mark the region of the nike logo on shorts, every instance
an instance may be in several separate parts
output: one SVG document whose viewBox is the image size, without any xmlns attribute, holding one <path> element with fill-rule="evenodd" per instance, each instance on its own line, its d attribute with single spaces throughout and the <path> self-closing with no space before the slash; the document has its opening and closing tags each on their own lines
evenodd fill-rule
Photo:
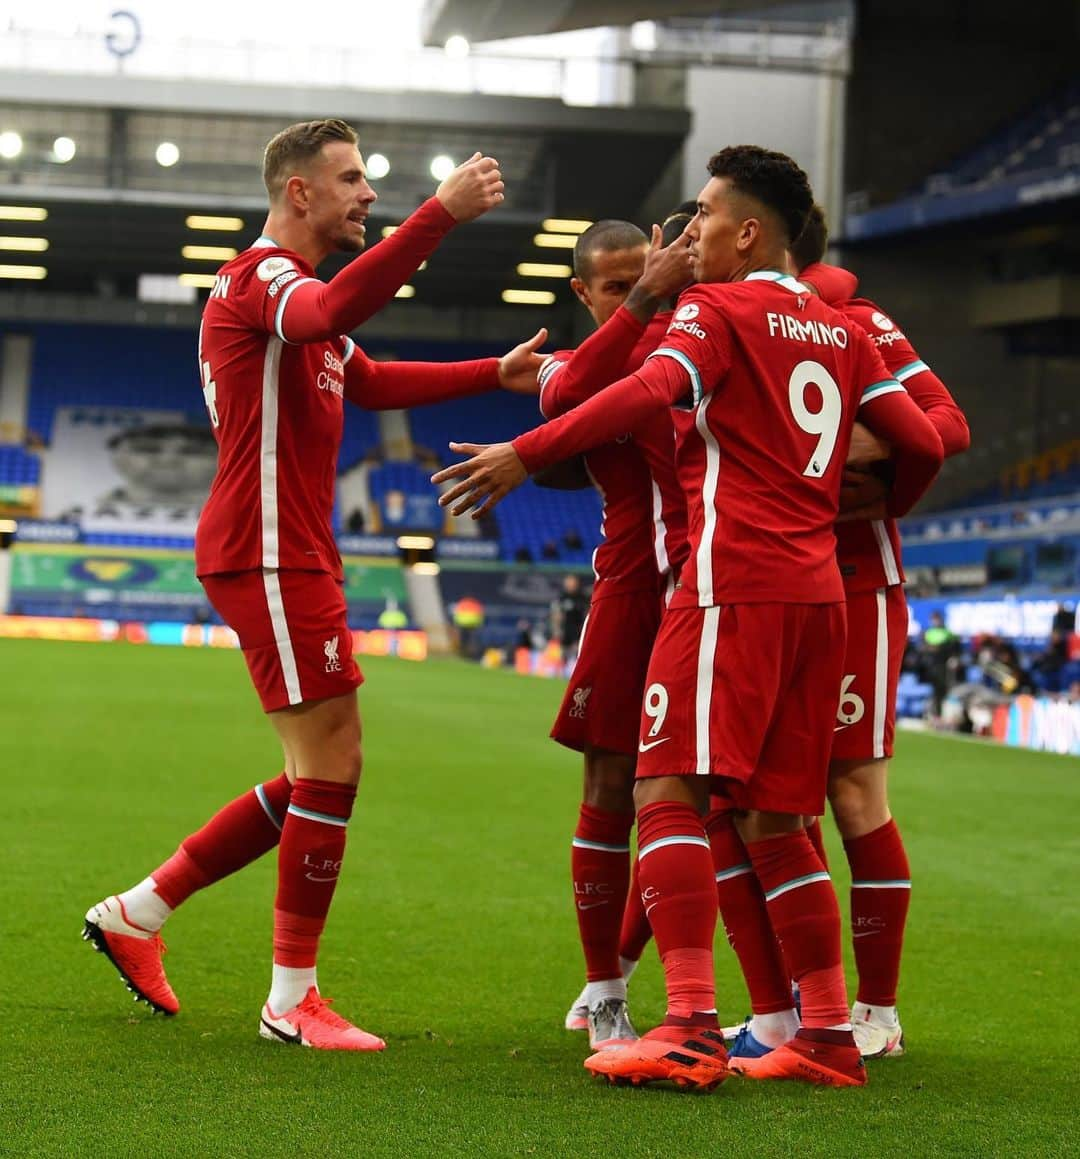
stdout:
<svg viewBox="0 0 1080 1159">
<path fill-rule="evenodd" d="M 672 738 L 664 737 L 646 744 L 645 742 L 639 742 L 639 753 L 644 753 L 657 746 L 665 742 Z"/>
<path fill-rule="evenodd" d="M 577 908 L 582 912 L 587 911 L 600 906 L 607 905 L 608 901 L 605 900 L 586 904 L 587 903 L 577 902 Z"/>
</svg>

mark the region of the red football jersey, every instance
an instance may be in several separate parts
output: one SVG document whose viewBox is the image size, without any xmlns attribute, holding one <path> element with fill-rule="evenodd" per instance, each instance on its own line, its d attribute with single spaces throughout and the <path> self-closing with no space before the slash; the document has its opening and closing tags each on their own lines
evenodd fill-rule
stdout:
<svg viewBox="0 0 1080 1159">
<path fill-rule="evenodd" d="M 942 441 L 933 426 L 888 372 L 865 332 L 811 294 L 796 280 L 772 271 L 758 271 L 739 283 L 698 285 L 684 293 L 665 339 L 640 371 L 619 381 L 560 418 L 514 439 L 512 446 L 530 473 L 607 440 L 625 424 L 633 425 L 649 412 L 683 401 L 693 411 L 690 422 L 677 421 L 677 470 L 687 496 L 690 557 L 671 606 L 707 606 L 731 603 L 832 603 L 844 600 L 833 528 L 838 512 L 841 475 L 857 411 L 870 429 L 892 443 L 898 474 L 888 505 L 894 514 L 904 514 L 928 488 L 942 462 Z"/>
<path fill-rule="evenodd" d="M 688 370 L 694 389 L 695 422 L 678 446 L 677 465 L 686 490 L 692 552 L 672 606 L 760 602 L 823 603 L 843 601 L 844 593 L 836 561 L 834 525 L 844 461 L 855 417 L 862 401 L 903 387 L 891 380 L 865 336 L 791 278 L 763 270 L 740 282 L 695 286 L 684 293 L 666 338 L 651 357 L 671 358 Z"/>
<path fill-rule="evenodd" d="M 593 599 L 616 592 L 654 586 L 682 564 L 685 554 L 685 503 L 674 470 L 674 430 L 668 413 L 655 414 L 615 441 L 585 452 L 585 466 L 603 503 L 602 540 L 592 559 L 597 581 Z M 658 316 L 637 336 L 640 325 L 630 321 L 619 336 L 621 349 L 637 337 L 628 356 L 613 369 L 599 346 L 592 358 L 588 349 L 555 352 L 543 366 L 539 375 L 541 411 L 548 419 L 561 415 L 607 384 L 639 369 L 665 332 L 669 315 Z"/>
<path fill-rule="evenodd" d="M 966 448 L 968 441 L 967 425 L 962 413 L 945 387 L 920 358 L 906 337 L 890 317 L 870 300 L 853 299 L 837 305 L 837 309 L 869 335 L 890 373 L 903 384 L 919 408 L 929 416 L 942 438 L 946 457 Z M 846 591 L 860 592 L 904 583 L 900 536 L 895 519 L 844 521 L 837 525 L 837 556 Z"/>
<path fill-rule="evenodd" d="M 199 358 L 204 397 L 219 449 L 218 468 L 198 526 L 194 550 L 198 576 L 263 568 L 308 569 L 343 576 L 331 525 L 337 460 L 343 425 L 344 365 L 353 354 L 354 344 L 348 337 L 293 345 L 283 339 L 281 325 L 285 305 L 295 288 L 315 278 L 314 270 L 298 255 L 262 238 L 222 267 L 204 310 L 199 339 Z"/>
<path fill-rule="evenodd" d="M 689 554 L 686 497 L 677 475 L 675 456 L 676 441 L 675 412 L 670 409 L 652 415 L 646 420 L 634 426 L 632 438 L 648 465 L 651 477 L 652 509 L 658 565 L 662 573 L 679 576 Z M 656 314 L 645 329 L 631 357 L 633 366 L 640 366 L 657 347 L 666 333 L 672 316 L 670 311 Z"/>
</svg>

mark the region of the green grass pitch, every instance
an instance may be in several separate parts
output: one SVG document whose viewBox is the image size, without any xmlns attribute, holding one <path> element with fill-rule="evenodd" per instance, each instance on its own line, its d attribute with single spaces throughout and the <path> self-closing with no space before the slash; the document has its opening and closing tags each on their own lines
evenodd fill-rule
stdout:
<svg viewBox="0 0 1080 1159">
<path fill-rule="evenodd" d="M 169 1021 L 133 1004 L 109 964 L 78 938 L 86 907 L 142 877 L 223 802 L 280 769 L 279 753 L 235 652 L 0 641 L 0 715 L 5 754 L 0 939 L 2 1153 L 31 1156 L 322 1156 L 539 1155 L 592 1159 L 695 1156 L 1076 1155 L 1078 942 L 1077 837 L 1080 761 L 916 735 L 901 735 L 892 791 L 916 877 L 901 1004 L 910 1050 L 904 1058 L 874 1064 L 864 1090 L 832 1091 L 731 1080 L 709 1096 L 605 1087 L 581 1069 L 586 1043 L 560 1026 L 583 977 L 568 886 L 568 848 L 579 792 L 579 760 L 545 738 L 562 689 L 555 683 L 446 662 L 369 661 L 361 697 L 367 761 L 344 869 L 324 943 L 319 980 L 342 1012 L 389 1040 L 382 1056 L 335 1056 L 277 1046 L 256 1037 L 258 1011 L 268 986 L 273 856 L 191 900 L 169 923 L 167 967 L 184 1009 Z M 652 948 L 631 987 L 635 1017 L 643 1029 L 661 1017 L 664 995 Z M 718 961 L 721 1017 L 741 1019 L 747 1000 L 733 957 L 720 939 Z M 833 870 L 846 908 L 846 866 L 830 829 Z"/>
</svg>

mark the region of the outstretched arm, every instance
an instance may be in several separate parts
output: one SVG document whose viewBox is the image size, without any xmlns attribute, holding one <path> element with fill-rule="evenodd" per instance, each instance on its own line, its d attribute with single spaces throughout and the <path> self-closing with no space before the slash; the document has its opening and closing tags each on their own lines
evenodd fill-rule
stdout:
<svg viewBox="0 0 1080 1159">
<path fill-rule="evenodd" d="M 666 247 L 661 247 L 662 231 L 655 224 L 643 272 L 624 303 L 608 320 L 583 342 L 568 361 L 545 368 L 541 375 L 541 412 L 548 418 L 557 417 L 578 406 L 614 381 L 624 368 L 647 325 L 663 303 L 686 287 L 692 277 L 688 238 L 681 236 Z"/>
<path fill-rule="evenodd" d="M 283 289 L 274 320 L 275 331 L 285 342 L 300 343 L 326 340 L 358 327 L 385 305 L 437 247 L 441 240 L 456 224 L 474 219 L 502 201 L 504 186 L 495 160 L 477 154 L 455 169 L 432 196 L 391 235 L 355 259 L 326 284 L 315 278 L 300 279 Z"/>
<path fill-rule="evenodd" d="M 502 357 L 449 363 L 405 362 L 379 362 L 371 359 L 355 345 L 345 362 L 344 394 L 349 401 L 368 410 L 401 409 L 484 393 L 500 387 L 518 393 L 535 392 L 536 371 L 543 358 L 534 351 L 547 339 L 547 330 L 541 329 L 537 334 Z"/>
<path fill-rule="evenodd" d="M 547 418 L 552 419 L 567 413 L 612 383 L 614 374 L 621 372 L 646 327 L 621 305 L 611 318 L 589 336 L 566 362 L 551 361 L 542 368 L 540 374 L 540 411 Z"/>
<path fill-rule="evenodd" d="M 398 362 L 380 362 L 371 360 L 357 349 L 345 366 L 345 397 L 354 404 L 368 410 L 404 409 L 488 392 L 499 387 L 498 359 L 492 358 L 454 363 Z"/>
<path fill-rule="evenodd" d="M 618 381 L 572 411 L 509 442 L 485 446 L 451 442 L 450 449 L 473 456 L 439 472 L 431 478 L 435 484 L 456 479 L 460 481 L 440 496 L 440 506 L 451 506 L 452 515 L 461 515 L 473 507 L 473 518 L 479 518 L 531 474 L 577 454 L 615 439 L 656 411 L 662 410 L 686 394 L 690 388 L 689 373 L 682 365 L 669 358 L 650 358 L 639 372 Z"/>
</svg>

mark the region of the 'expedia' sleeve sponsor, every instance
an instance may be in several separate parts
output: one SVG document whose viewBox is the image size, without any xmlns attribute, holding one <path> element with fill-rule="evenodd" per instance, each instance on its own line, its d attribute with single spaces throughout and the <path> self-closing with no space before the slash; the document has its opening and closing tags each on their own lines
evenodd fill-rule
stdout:
<svg viewBox="0 0 1080 1159">
<path fill-rule="evenodd" d="M 882 360 L 866 333 L 852 326 L 851 352 L 858 396 L 861 400 L 858 417 L 871 431 L 891 444 L 896 471 L 894 483 L 888 506 L 889 514 L 895 516 L 906 514 L 928 489 L 940 469 L 944 456 L 941 440 L 935 428 L 910 397 L 902 385 L 889 375 Z"/>
<path fill-rule="evenodd" d="M 718 386 L 730 367 L 730 347 L 727 336 L 728 323 L 714 296 L 707 287 L 693 287 L 681 296 L 666 333 L 656 349 L 646 361 L 646 365 L 655 360 L 673 361 L 683 368 L 690 380 L 692 400 L 695 405 Z"/>
</svg>

